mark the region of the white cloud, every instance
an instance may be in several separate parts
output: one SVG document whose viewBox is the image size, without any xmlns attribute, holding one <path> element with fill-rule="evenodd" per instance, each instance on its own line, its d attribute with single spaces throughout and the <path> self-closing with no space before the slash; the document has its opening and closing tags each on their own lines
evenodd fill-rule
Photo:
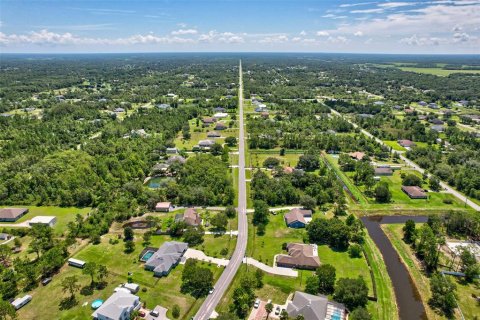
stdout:
<svg viewBox="0 0 480 320">
<path fill-rule="evenodd" d="M 306 33 L 303 29 L 299 34 L 302 36 L 306 36 L 307 35 L 307 31 Z"/>
<path fill-rule="evenodd" d="M 346 37 L 342 36 L 338 36 L 334 37 L 335 36 L 331 36 L 328 38 L 328 42 L 333 43 L 339 44 L 343 44 L 348 42 L 348 39 Z"/>
<path fill-rule="evenodd" d="M 378 2 L 364 2 L 360 3 L 346 4 L 342 4 L 338 6 L 343 8 L 345 7 L 348 7 L 363 6 L 371 4 L 375 4 Z"/>
<path fill-rule="evenodd" d="M 195 29 L 181 29 L 170 32 L 173 35 L 193 35 L 198 33 L 199 32 Z"/>
<path fill-rule="evenodd" d="M 384 9 L 380 8 L 373 8 L 375 9 L 371 9 L 353 10 L 349 12 L 352 13 L 356 13 L 354 14 L 360 13 L 364 14 L 373 13 L 383 13 L 384 11 Z"/>
<path fill-rule="evenodd" d="M 274 43 L 284 43 L 290 40 L 289 39 L 286 35 L 279 35 L 277 36 L 270 36 L 259 40 L 258 42 L 261 43 L 269 44 Z"/>
<path fill-rule="evenodd" d="M 471 38 L 470 35 L 464 32 L 460 33 L 459 31 L 457 34 L 456 32 L 453 36 L 455 42 L 468 42 L 470 39 Z"/>
<path fill-rule="evenodd" d="M 360 37 L 363 36 L 363 32 L 361 31 L 356 31 L 354 34 L 354 36 Z"/>
<path fill-rule="evenodd" d="M 385 8 L 395 8 L 408 6 L 412 6 L 418 4 L 414 2 L 385 2 L 387 3 L 382 3 L 378 4 L 378 7 Z"/>
<path fill-rule="evenodd" d="M 329 14 L 324 15 L 321 17 L 325 18 L 338 19 L 343 19 L 348 17 L 344 15 L 337 15 L 329 13 Z"/>
<path fill-rule="evenodd" d="M 321 37 L 325 36 L 329 36 L 330 35 L 328 31 L 317 31 L 316 35 L 319 36 L 323 36 Z"/>
</svg>

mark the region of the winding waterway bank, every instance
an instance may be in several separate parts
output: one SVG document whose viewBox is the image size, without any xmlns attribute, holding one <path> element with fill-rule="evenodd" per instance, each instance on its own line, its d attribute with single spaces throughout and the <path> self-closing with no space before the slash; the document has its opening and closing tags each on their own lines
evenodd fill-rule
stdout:
<svg viewBox="0 0 480 320">
<path fill-rule="evenodd" d="M 380 227 L 381 224 L 404 223 L 409 219 L 419 223 L 426 222 L 428 217 L 422 216 L 370 216 L 361 218 L 370 236 L 376 244 L 382 255 L 394 288 L 400 319 L 427 319 L 426 312 L 418 291 L 406 267 L 403 263 L 400 257 L 388 238 Z"/>
</svg>

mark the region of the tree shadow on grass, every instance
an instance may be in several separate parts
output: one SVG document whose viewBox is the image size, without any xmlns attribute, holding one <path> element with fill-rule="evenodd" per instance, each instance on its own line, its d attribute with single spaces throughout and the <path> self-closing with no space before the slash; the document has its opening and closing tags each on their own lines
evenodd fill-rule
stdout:
<svg viewBox="0 0 480 320">
<path fill-rule="evenodd" d="M 93 294 L 94 288 L 92 285 L 88 285 L 83 287 L 82 287 L 80 291 L 80 294 L 84 296 L 89 296 Z"/>
<path fill-rule="evenodd" d="M 102 282 L 98 282 L 95 284 L 95 288 L 98 290 L 102 290 L 105 289 L 108 283 L 105 281 L 100 281 Z"/>
<path fill-rule="evenodd" d="M 62 299 L 59 304 L 60 311 L 61 310 L 67 310 L 72 308 L 78 304 L 78 302 L 75 297 L 69 297 Z"/>
</svg>

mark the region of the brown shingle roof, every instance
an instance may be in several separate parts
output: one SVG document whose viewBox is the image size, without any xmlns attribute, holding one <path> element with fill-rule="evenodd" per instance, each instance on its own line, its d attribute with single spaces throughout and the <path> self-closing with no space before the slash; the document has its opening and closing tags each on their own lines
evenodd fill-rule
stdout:
<svg viewBox="0 0 480 320">
<path fill-rule="evenodd" d="M 410 198 L 415 199 L 423 199 L 427 198 L 427 194 L 421 188 L 417 186 L 402 186 L 401 188 Z"/>
<path fill-rule="evenodd" d="M 374 174 L 377 175 L 391 175 L 393 174 L 393 170 L 391 168 L 387 167 L 376 167 L 375 170 Z"/>
<path fill-rule="evenodd" d="M 365 154 L 364 152 L 357 152 L 359 151 L 355 152 L 349 153 L 349 156 L 358 160 L 362 160 L 364 158 Z"/>
<path fill-rule="evenodd" d="M 3 219 L 17 219 L 22 215 L 27 212 L 28 212 L 28 209 L 24 208 L 2 208 L 4 209 L 0 209 L 0 218 Z"/>
<path fill-rule="evenodd" d="M 415 143 L 414 142 L 410 140 L 405 139 L 403 140 L 399 140 L 397 141 L 399 145 L 403 146 L 404 147 L 410 147 L 415 145 Z"/>
<path fill-rule="evenodd" d="M 306 223 L 305 219 L 305 215 L 311 217 L 313 211 L 309 210 L 304 210 L 297 208 L 293 208 L 289 213 L 285 214 L 285 220 L 287 224 L 288 225 L 296 221 L 297 221 L 301 222 L 305 224 Z"/>
<path fill-rule="evenodd" d="M 183 221 L 188 225 L 193 226 L 197 226 L 201 224 L 202 220 L 197 212 L 192 208 L 187 208 L 184 213 L 183 217 Z"/>
<path fill-rule="evenodd" d="M 281 266 L 303 268 L 314 269 L 320 266 L 320 261 L 318 256 L 313 256 L 313 247 L 307 244 L 289 243 L 287 245 L 288 255 L 281 254 L 277 256 L 277 265 Z"/>
</svg>

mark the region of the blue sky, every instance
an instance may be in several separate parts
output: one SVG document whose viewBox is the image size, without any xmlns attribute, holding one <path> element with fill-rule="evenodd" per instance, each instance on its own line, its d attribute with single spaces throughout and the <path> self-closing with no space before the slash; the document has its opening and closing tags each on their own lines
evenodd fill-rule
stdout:
<svg viewBox="0 0 480 320">
<path fill-rule="evenodd" d="M 0 5 L 0 52 L 160 52 L 183 51 L 251 51 L 401 53 L 480 53 L 480 0 L 377 1 L 323 0 L 256 0 L 207 0 L 145 1 L 141 0 L 81 1 L 68 0 L 47 1 L 1 0 Z"/>
</svg>

